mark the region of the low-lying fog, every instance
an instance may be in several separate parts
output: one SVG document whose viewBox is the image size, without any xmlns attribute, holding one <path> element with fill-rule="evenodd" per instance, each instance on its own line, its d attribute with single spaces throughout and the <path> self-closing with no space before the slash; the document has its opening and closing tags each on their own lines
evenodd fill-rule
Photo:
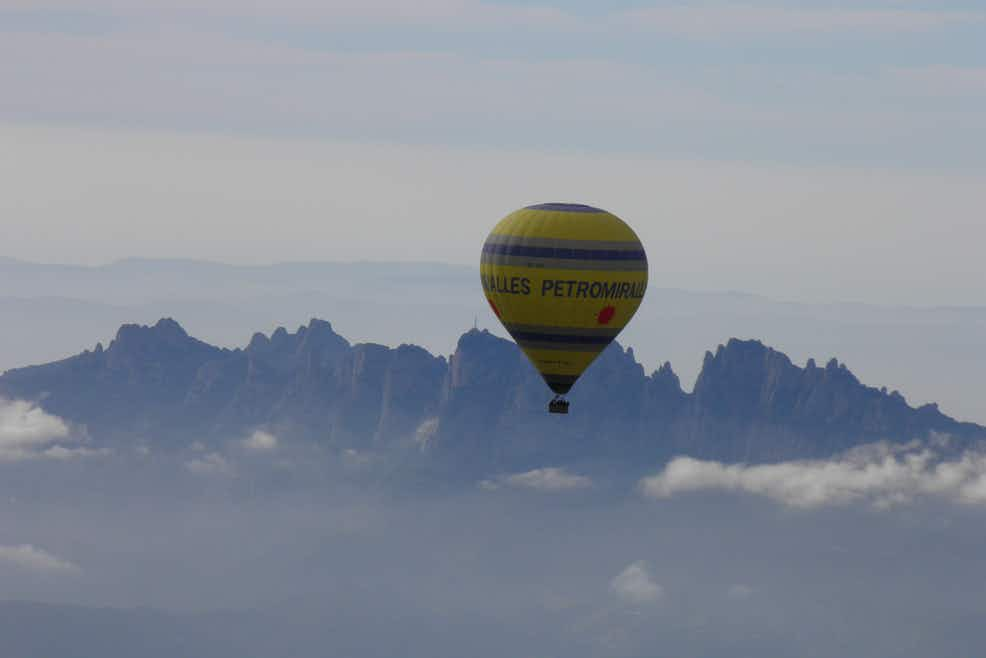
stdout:
<svg viewBox="0 0 986 658">
<path fill-rule="evenodd" d="M 637 483 L 557 469 L 517 477 L 501 474 L 474 485 L 437 491 L 374 470 L 372 459 L 354 454 L 303 459 L 262 440 L 234 457 L 194 446 L 183 454 L 98 455 L 80 459 L 0 462 L 0 593 L 0 630 L 7 658 L 82 656 L 457 656 L 897 656 L 972 655 L 985 645 L 986 507 L 919 496 L 880 506 L 865 499 L 802 507 L 744 492 L 701 491 L 654 497 Z"/>
</svg>

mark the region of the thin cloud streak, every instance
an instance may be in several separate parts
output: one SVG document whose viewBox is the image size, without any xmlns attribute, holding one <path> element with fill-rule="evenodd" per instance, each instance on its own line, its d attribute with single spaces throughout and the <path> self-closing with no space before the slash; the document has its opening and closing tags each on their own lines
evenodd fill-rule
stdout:
<svg viewBox="0 0 986 658">
<path fill-rule="evenodd" d="M 733 61 L 720 69 L 605 57 L 589 48 L 563 57 L 520 57 L 508 50 L 493 54 L 458 48 L 438 52 L 415 49 L 401 41 L 348 51 L 306 47 L 288 38 L 259 41 L 208 25 L 164 24 L 92 36 L 53 31 L 6 33 L 0 43 L 0 77 L 10 81 L 0 101 L 0 118 L 21 121 L 79 122 L 132 127 L 418 143 L 515 146 L 538 149 L 584 149 L 609 152 L 647 151 L 715 157 L 778 158 L 797 161 L 838 158 L 927 163 L 930 159 L 967 165 L 981 160 L 977 133 L 963 126 L 978 126 L 979 102 L 975 96 L 964 103 L 945 102 L 932 85 L 919 84 L 884 69 L 853 76 L 833 76 L 811 65 L 778 89 L 776 67 L 759 68 L 758 76 Z M 598 38 L 621 38 L 622 28 Z M 888 99 L 899 99 L 888 113 Z"/>
<path fill-rule="evenodd" d="M 551 467 L 545 467 L 525 472 L 502 476 L 491 480 L 484 480 L 479 483 L 480 488 L 491 490 L 503 488 L 523 489 L 555 493 L 585 489 L 593 486 L 593 482 L 589 477 L 572 473 L 563 468 Z"/>
<path fill-rule="evenodd" d="M 653 7 L 630 11 L 618 15 L 616 21 L 634 30 L 660 32 L 702 38 L 729 36 L 761 36 L 771 34 L 869 32 L 918 32 L 986 22 L 986 13 L 980 12 L 946 10 L 809 8 L 747 5 L 721 5 L 717 6 L 697 6 Z"/>
<path fill-rule="evenodd" d="M 584 20 L 564 10 L 547 6 L 502 5 L 472 0 L 423 0 L 411 3 L 400 0 L 333 0 L 326 2 L 291 0 L 285 2 L 261 1 L 245 3 L 226 0 L 159 2 L 141 3 L 138 9 L 133 3 L 110 0 L 44 0 L 37 2 L 26 0 L 1 0 L 0 8 L 22 11 L 79 11 L 126 18 L 152 17 L 165 21 L 192 23 L 218 19 L 263 19 L 279 25 L 299 24 L 308 27 L 317 25 L 324 29 L 343 31 L 355 28 L 466 29 L 488 31 L 521 27 L 552 31 L 578 29 L 586 24 Z"/>
<path fill-rule="evenodd" d="M 212 477 L 216 476 L 223 477 L 231 476 L 235 474 L 235 468 L 223 455 L 213 452 L 200 457 L 189 460 L 185 463 L 185 468 L 191 473 L 199 476 L 208 477 Z"/>
<path fill-rule="evenodd" d="M 724 36 L 757 37 L 794 33 L 899 32 L 923 32 L 985 22 L 986 13 L 978 11 L 870 6 L 843 8 L 720 3 L 665 6 L 657 3 L 632 10 L 612 10 L 601 17 L 587 16 L 557 6 L 541 5 L 529 6 L 497 4 L 475 0 L 426 0 L 409 4 L 400 0 L 336 0 L 321 3 L 307 0 L 236 2 L 221 0 L 142 3 L 137 9 L 133 3 L 110 0 L 87 2 L 80 0 L 1 0 L 0 9 L 19 11 L 80 12 L 126 18 L 154 18 L 160 22 L 203 23 L 208 20 L 261 19 L 285 26 L 296 24 L 331 31 L 358 29 L 457 30 L 488 32 L 517 28 L 544 33 L 573 33 L 601 35 L 627 30 L 648 31 L 699 39 Z"/>
<path fill-rule="evenodd" d="M 0 564 L 4 563 L 25 570 L 44 573 L 71 573 L 81 571 L 77 565 L 69 561 L 61 559 L 42 549 L 29 544 L 20 545 L 0 545 Z"/>
<path fill-rule="evenodd" d="M 927 93 L 942 94 L 959 98 L 974 97 L 986 97 L 986 67 L 926 66 L 921 67 L 903 68 L 893 71 L 893 78 L 903 84 Z"/>
</svg>

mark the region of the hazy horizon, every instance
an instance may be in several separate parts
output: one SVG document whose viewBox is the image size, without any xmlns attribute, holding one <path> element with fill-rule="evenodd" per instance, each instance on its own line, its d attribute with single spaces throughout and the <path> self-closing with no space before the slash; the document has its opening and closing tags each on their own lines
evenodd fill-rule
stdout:
<svg viewBox="0 0 986 658">
<path fill-rule="evenodd" d="M 203 265 L 242 268 L 274 269 L 279 267 L 332 265 L 353 266 L 394 266 L 427 267 L 431 266 L 466 269 L 479 275 L 479 263 L 432 260 L 398 259 L 390 260 L 380 260 L 369 258 L 320 260 L 273 260 L 257 262 L 185 257 L 180 255 L 166 256 L 122 256 L 95 262 L 49 261 L 33 260 L 0 254 L 0 265 L 5 261 L 28 265 L 36 265 L 58 267 L 71 267 L 87 269 L 105 269 L 127 264 L 142 263 L 150 264 L 157 263 L 177 265 Z M 906 309 L 949 309 L 953 308 L 977 309 L 986 307 L 986 303 L 964 304 L 896 304 L 887 302 L 854 300 L 835 297 L 835 298 L 804 301 L 774 296 L 754 290 L 741 289 L 733 287 L 712 288 L 676 287 L 648 284 L 648 290 L 659 290 L 732 295 L 763 298 L 774 302 L 794 304 L 851 304 L 864 306 Z M 477 288 L 481 288 L 477 278 Z"/>
<path fill-rule="evenodd" d="M 152 324 L 162 317 L 175 317 L 192 336 L 229 349 L 245 346 L 254 332 L 270 332 L 280 325 L 292 330 L 315 317 L 330 321 L 337 332 L 353 342 L 373 342 L 393 346 L 413 342 L 436 354 L 451 355 L 460 336 L 475 324 L 505 338 L 506 334 L 485 303 L 475 265 L 404 263 L 285 263 L 266 266 L 228 266 L 215 262 L 131 260 L 101 267 L 8 266 L 6 280 L 0 280 L 0 314 L 7 314 L 6 341 L 0 345 L 0 370 L 61 359 L 110 340 L 122 323 Z M 867 385 L 901 391 L 914 407 L 935 401 L 948 415 L 985 424 L 978 384 L 986 361 L 986 311 L 981 307 L 929 307 L 781 301 L 753 293 L 667 288 L 653 281 L 636 317 L 619 338 L 649 373 L 669 360 L 687 391 L 692 387 L 706 352 L 734 337 L 761 340 L 803 366 L 809 358 L 823 364 L 833 357 L 846 364 Z"/>
<path fill-rule="evenodd" d="M 984 173 L 974 170 L 949 173 L 860 168 L 822 168 L 784 164 L 672 161 L 636 156 L 466 150 L 447 147 L 275 140 L 244 137 L 149 133 L 0 124 L 0 131 L 20 154 L 3 169 L 21 189 L 0 208 L 8 219 L 5 255 L 30 261 L 93 264 L 134 257 L 215 260 L 240 264 L 326 260 L 417 261 L 472 264 L 491 225 L 514 208 L 551 199 L 593 203 L 621 215 L 636 229 L 650 255 L 651 285 L 718 290 L 748 290 L 775 298 L 814 302 L 837 300 L 902 305 L 985 305 L 986 295 L 976 247 L 986 237 L 971 218 L 984 201 Z M 81 198 L 88 209 L 85 222 L 73 222 Z M 656 180 L 661 191 L 656 204 L 648 192 Z M 853 239 L 852 253 L 844 251 L 846 235 Z"/>
</svg>

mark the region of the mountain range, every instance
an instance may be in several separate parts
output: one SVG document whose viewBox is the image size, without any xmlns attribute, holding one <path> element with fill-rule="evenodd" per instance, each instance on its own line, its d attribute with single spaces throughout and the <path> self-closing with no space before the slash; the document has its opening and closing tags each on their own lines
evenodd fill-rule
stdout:
<svg viewBox="0 0 986 658">
<path fill-rule="evenodd" d="M 707 354 L 692 392 L 684 391 L 669 362 L 648 375 L 629 350 L 614 342 L 589 369 L 571 392 L 572 413 L 561 417 L 546 414 L 549 391 L 514 343 L 474 328 L 461 336 L 451 357 L 436 356 L 415 345 L 350 344 L 325 321 L 314 319 L 292 333 L 280 327 L 269 336 L 258 332 L 243 349 L 222 349 L 191 337 L 176 321 L 164 318 L 152 326 L 122 325 L 111 343 L 53 363 L 9 370 L 0 376 L 0 397 L 31 400 L 85 432 L 97 443 L 150 440 L 163 447 L 242 436 L 260 428 L 291 440 L 315 441 L 336 449 L 378 451 L 397 446 L 478 468 L 519 468 L 584 460 L 655 461 L 679 454 L 733 461 L 764 461 L 825 456 L 876 440 L 902 442 L 945 434 L 962 443 L 986 437 L 986 427 L 950 419 L 932 403 L 914 409 L 898 392 L 865 386 L 835 358 L 821 367 L 811 360 L 802 369 L 782 353 L 754 340 L 730 340 Z"/>
</svg>

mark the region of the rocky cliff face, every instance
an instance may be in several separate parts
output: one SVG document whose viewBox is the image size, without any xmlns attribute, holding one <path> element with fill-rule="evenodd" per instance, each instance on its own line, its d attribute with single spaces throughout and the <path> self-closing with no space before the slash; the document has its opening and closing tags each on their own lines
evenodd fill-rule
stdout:
<svg viewBox="0 0 986 658">
<path fill-rule="evenodd" d="M 669 363 L 647 376 L 631 351 L 615 344 L 606 350 L 571 392 L 572 410 L 568 417 L 547 415 L 544 407 L 551 393 L 514 344 L 483 331 L 467 331 L 448 361 L 415 346 L 351 345 L 325 321 L 315 320 L 291 334 L 281 327 L 269 337 L 257 333 L 243 350 L 217 349 L 191 337 L 175 322 L 167 318 L 150 327 L 125 325 L 105 351 L 100 347 L 60 362 L 8 371 L 0 377 L 0 396 L 37 400 L 47 410 L 85 427 L 94 438 L 152 438 L 164 442 L 179 437 L 230 438 L 261 427 L 335 446 L 374 450 L 393 443 L 415 444 L 424 453 L 473 464 L 521 466 L 586 459 L 651 462 L 679 453 L 722 459 L 763 460 L 824 455 L 858 444 L 882 439 L 904 441 L 938 432 L 968 439 L 986 438 L 986 428 L 953 421 L 931 404 L 914 410 L 899 393 L 863 386 L 845 366 L 832 360 L 823 369 L 810 361 L 804 369 L 760 342 L 732 340 L 707 355 L 693 393 L 684 392 Z"/>
<path fill-rule="evenodd" d="M 151 430 L 168 419 L 183 428 L 191 418 L 168 416 L 181 405 L 186 395 L 193 386 L 202 365 L 228 357 L 230 353 L 192 338 L 173 320 L 163 319 L 152 327 L 123 325 L 107 350 L 100 345 L 75 357 L 44 365 L 9 371 L 0 378 L 0 395 L 31 399 L 43 399 L 43 406 L 51 412 L 69 419 L 77 419 L 86 424 L 107 432 L 124 427 L 131 431 Z"/>
<path fill-rule="evenodd" d="M 691 399 L 691 412 L 697 436 L 714 438 L 719 448 L 734 459 L 750 459 L 767 455 L 786 456 L 828 454 L 862 442 L 884 439 L 897 440 L 927 436 L 930 431 L 963 435 L 973 430 L 940 413 L 934 404 L 913 410 L 900 394 L 865 386 L 843 365 L 832 359 L 821 369 L 810 359 L 804 369 L 796 366 L 784 355 L 756 341 L 733 340 L 713 353 L 707 353 Z"/>
</svg>

